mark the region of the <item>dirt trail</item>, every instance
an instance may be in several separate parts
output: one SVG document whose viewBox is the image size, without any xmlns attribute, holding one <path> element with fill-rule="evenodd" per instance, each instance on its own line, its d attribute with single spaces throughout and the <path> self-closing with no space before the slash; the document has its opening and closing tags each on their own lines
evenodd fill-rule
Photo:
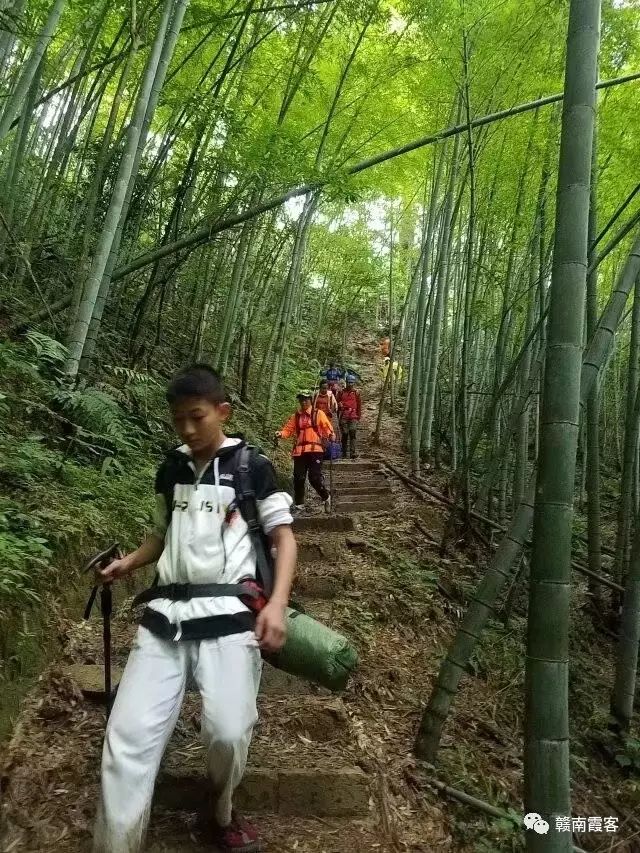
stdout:
<svg viewBox="0 0 640 853">
<path fill-rule="evenodd" d="M 415 731 L 441 659 L 480 574 L 485 556 L 454 551 L 442 558 L 437 544 L 445 519 L 442 504 L 416 496 L 375 464 L 383 455 L 407 470 L 399 418 L 385 415 L 382 446 L 370 446 L 380 389 L 380 360 L 374 338 L 363 338 L 353 349 L 363 373 L 364 420 L 359 437 L 359 463 L 340 462 L 333 467 L 337 514 L 328 519 L 316 509 L 296 523 L 301 559 L 294 595 L 308 611 L 350 638 L 360 652 L 360 666 L 344 694 L 336 697 L 265 667 L 259 702 L 260 712 L 240 801 L 260 825 L 266 851 L 310 853 L 359 853 L 363 851 L 457 851 L 467 853 L 523 850 L 524 834 L 513 822 L 496 820 L 442 798 L 411 755 Z M 101 663 L 100 622 L 61 624 L 66 652 L 58 666 L 47 671 L 25 703 L 2 770 L 4 833 L 0 853 L 64 853 L 89 850 L 105 714 L 99 705 L 85 699 L 63 668 L 72 663 Z M 476 652 L 442 740 L 438 776 L 448 784 L 518 815 L 521 807 L 523 672 L 526 593 L 517 591 L 508 625 L 493 621 Z M 638 785 L 610 760 L 604 762 L 594 734 L 606 730 L 603 710 L 611 675 L 612 643 L 591 635 L 588 623 L 578 620 L 573 633 L 572 710 L 574 815 L 618 815 L 623 828 L 615 840 L 617 851 L 631 853 L 640 830 Z M 164 760 L 156 792 L 147 849 L 167 853 L 211 850 L 199 825 L 206 790 L 196 697 L 189 696 Z M 125 601 L 119 600 L 114 625 L 115 660 L 123 666 L 134 629 Z M 574 844 L 594 852 L 613 839 L 574 835 Z"/>
<path fill-rule="evenodd" d="M 348 636 L 358 648 L 362 663 L 344 696 L 334 696 L 265 666 L 259 701 L 260 712 L 240 800 L 241 806 L 259 821 L 266 849 L 274 851 L 353 851 L 453 849 L 447 823 L 439 804 L 426 801 L 410 752 L 418 703 L 413 687 L 416 680 L 429 681 L 416 641 L 415 616 L 428 601 L 409 600 L 399 593 L 394 575 L 369 557 L 365 536 L 371 529 L 394 525 L 394 492 L 386 476 L 367 459 L 368 432 L 374 423 L 376 368 L 371 363 L 365 372 L 365 415 L 358 462 L 340 462 L 334 466 L 335 515 L 328 518 L 312 513 L 296 522 L 301 561 L 294 595 L 308 612 Z M 64 625 L 67 642 L 63 661 L 45 673 L 25 704 L 10 747 L 3 778 L 5 833 L 2 851 L 87 851 L 97 793 L 104 713 L 100 705 L 84 698 L 67 666 L 101 664 L 100 620 Z M 149 851 L 210 850 L 200 826 L 205 787 L 197 698 L 189 695 L 160 770 L 148 839 Z M 123 667 L 134 628 L 125 603 L 119 600 L 113 628 L 115 663 Z"/>
</svg>

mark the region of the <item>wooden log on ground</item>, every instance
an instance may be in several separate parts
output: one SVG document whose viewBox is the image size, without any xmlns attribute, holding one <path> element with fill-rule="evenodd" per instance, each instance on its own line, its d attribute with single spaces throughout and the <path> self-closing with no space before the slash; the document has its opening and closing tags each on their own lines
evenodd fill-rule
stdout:
<svg viewBox="0 0 640 853">
<path fill-rule="evenodd" d="M 453 788 L 434 778 L 429 778 L 427 782 L 440 792 L 453 799 L 476 810 L 496 818 L 507 820 L 522 829 L 522 824 L 518 821 L 510 814 L 465 792 Z M 573 853 L 586 853 L 583 849 L 573 845 Z"/>
<path fill-rule="evenodd" d="M 406 475 L 389 462 L 385 461 L 381 463 L 406 484 L 433 497 L 459 513 L 465 513 L 464 508 L 458 506 L 452 500 L 422 481 Z M 614 581 L 592 571 L 574 560 L 571 566 L 578 572 L 599 582 L 604 586 L 616 591 L 624 592 L 624 588 Z M 505 532 L 505 528 L 492 520 L 472 510 L 470 516 L 490 526 L 496 531 Z M 527 546 L 531 545 L 529 540 Z"/>
</svg>

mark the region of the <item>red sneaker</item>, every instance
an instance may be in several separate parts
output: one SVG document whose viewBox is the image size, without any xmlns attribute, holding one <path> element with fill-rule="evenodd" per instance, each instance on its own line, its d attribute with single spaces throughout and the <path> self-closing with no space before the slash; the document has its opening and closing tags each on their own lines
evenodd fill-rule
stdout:
<svg viewBox="0 0 640 853">
<path fill-rule="evenodd" d="M 214 827 L 214 841 L 223 853 L 259 853 L 261 846 L 256 828 L 249 822 L 233 812 L 231 822 L 228 826 L 222 827 L 218 826 Z"/>
</svg>

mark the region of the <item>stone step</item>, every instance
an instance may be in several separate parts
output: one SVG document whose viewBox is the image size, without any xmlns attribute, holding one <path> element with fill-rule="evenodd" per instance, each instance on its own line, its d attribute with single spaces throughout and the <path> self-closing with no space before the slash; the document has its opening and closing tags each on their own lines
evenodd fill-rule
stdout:
<svg viewBox="0 0 640 853">
<path fill-rule="evenodd" d="M 382 472 L 346 472 L 342 469 L 334 469 L 333 478 L 333 482 L 346 485 L 360 486 L 365 485 L 382 485 L 389 484 L 389 480 Z M 330 482 L 330 472 L 325 472 L 325 481 Z"/>
<path fill-rule="evenodd" d="M 332 599 L 338 596 L 344 589 L 343 577 L 331 574 L 324 575 L 310 574 L 306 575 L 300 575 L 296 581 L 294 590 L 295 594 L 311 599 Z"/>
<path fill-rule="evenodd" d="M 268 696 L 328 696 L 332 693 L 324 688 L 285 672 L 264 661 L 259 691 L 261 695 Z M 188 695 L 198 695 L 198 690 L 195 680 L 188 678 L 186 689 Z M 326 620 L 322 619 L 323 623 L 327 624 Z"/>
<path fill-rule="evenodd" d="M 324 542 L 314 542 L 304 541 L 298 542 L 298 565 L 306 564 L 323 563 L 329 565 L 337 563 L 339 561 L 342 548 L 340 544 L 329 540 Z"/>
<path fill-rule="evenodd" d="M 336 463 L 335 464 L 335 470 L 354 472 L 373 471 L 379 471 L 381 467 L 379 462 L 362 459 L 357 460 L 343 459 Z"/>
<path fill-rule="evenodd" d="M 105 696 L 104 683 L 104 669 L 103 665 L 86 664 L 77 663 L 65 667 L 65 673 L 79 688 L 85 697 L 91 699 L 104 701 Z M 117 666 L 112 666 L 111 677 L 111 692 L 114 696 L 122 676 L 122 669 Z"/>
<path fill-rule="evenodd" d="M 334 485 L 334 494 L 336 497 L 349 496 L 372 495 L 388 495 L 393 493 L 388 483 L 380 484 L 376 484 L 367 485 L 352 485 L 342 484 Z"/>
<path fill-rule="evenodd" d="M 391 511 L 393 508 L 393 500 L 389 497 L 372 497 L 368 499 L 364 497 L 360 498 L 356 497 L 349 501 L 344 501 L 337 500 L 335 505 L 338 512 L 343 512 L 347 510 L 351 513 L 383 511 Z"/>
<path fill-rule="evenodd" d="M 272 769 L 249 766 L 235 797 L 235 802 L 240 811 L 251 812 L 269 812 L 284 815 L 306 817 L 312 816 L 325 817 L 365 816 L 368 812 L 370 792 L 368 777 L 359 767 L 350 766 L 329 768 L 318 766 Z M 173 769 L 161 773 L 155 788 L 154 805 L 170 810 L 200 811 L 207 807 L 210 795 L 208 782 L 204 774 L 187 770 Z"/>
<path fill-rule="evenodd" d="M 297 696 L 294 702 L 289 697 L 263 696 L 258 697 L 258 722 L 254 731 L 249 753 L 249 766 L 237 798 L 237 805 L 243 811 L 321 817 L 366 814 L 368 809 L 369 789 L 367 776 L 355 765 L 359 751 L 356 733 L 343 701 L 333 696 Z M 154 804 L 166 809 L 190 812 L 198 811 L 209 802 L 210 790 L 206 775 L 206 756 L 200 733 L 200 702 L 197 698 L 187 697 L 178 723 L 165 753 L 155 793 Z M 336 768 L 334 756 L 339 748 L 340 763 Z"/>
<path fill-rule="evenodd" d="M 322 689 L 302 679 L 296 677 L 276 668 L 265 662 L 263 666 L 260 688 L 260 693 L 266 696 L 296 696 L 317 695 Z M 328 694 L 328 690 L 323 692 Z"/>
<path fill-rule="evenodd" d="M 323 514 L 312 516 L 299 516 L 294 519 L 293 531 L 297 533 L 307 531 L 332 532 L 342 532 L 355 530 L 355 524 L 353 518 L 347 515 L 339 515 Z"/>
<path fill-rule="evenodd" d="M 263 845 L 261 849 L 273 853 L 283 853 L 287 851 L 326 851 L 332 853 L 359 851 L 381 851 L 379 822 L 370 809 L 368 815 L 333 817 L 296 816 L 285 819 L 277 813 L 262 812 L 258 815 L 246 814 L 256 825 Z M 149 853 L 217 853 L 218 848 L 212 845 L 210 829 L 206 821 L 208 811 L 199 815 L 190 812 L 170 811 L 154 814 L 149 826 L 145 849 Z"/>
<path fill-rule="evenodd" d="M 331 597 L 319 598 L 315 599 L 298 596 L 296 604 L 298 605 L 297 609 L 314 619 L 315 619 L 330 627 L 333 619 L 333 601 Z"/>
</svg>

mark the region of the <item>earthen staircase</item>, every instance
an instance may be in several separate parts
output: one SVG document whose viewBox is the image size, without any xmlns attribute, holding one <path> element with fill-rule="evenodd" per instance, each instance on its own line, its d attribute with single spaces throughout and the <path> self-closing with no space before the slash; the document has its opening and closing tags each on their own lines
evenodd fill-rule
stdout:
<svg viewBox="0 0 640 853">
<path fill-rule="evenodd" d="M 259 722 L 255 729 L 249 757 L 249 765 L 236 802 L 244 812 L 278 816 L 278 823 L 293 818 L 347 819 L 370 820 L 370 779 L 358 765 L 359 751 L 346 700 L 264 664 L 259 700 Z M 348 589 L 348 581 L 341 566 L 341 555 L 362 524 L 361 513 L 391 510 L 393 497 L 389 484 L 377 463 L 365 460 L 335 462 L 333 473 L 334 513 L 297 517 L 294 527 L 299 545 L 299 566 L 294 595 L 307 613 L 332 626 L 335 602 L 343 606 L 357 606 Z M 204 772 L 204 757 L 197 726 L 197 697 L 188 698 L 183 715 L 165 755 L 156 790 L 148 850 L 157 851 L 199 850 L 198 834 L 183 835 L 192 824 L 186 816 L 201 811 L 206 802 L 208 787 Z M 172 815 L 171 830 L 167 836 L 167 819 Z M 265 831 L 266 846 L 275 851 Z"/>
</svg>

